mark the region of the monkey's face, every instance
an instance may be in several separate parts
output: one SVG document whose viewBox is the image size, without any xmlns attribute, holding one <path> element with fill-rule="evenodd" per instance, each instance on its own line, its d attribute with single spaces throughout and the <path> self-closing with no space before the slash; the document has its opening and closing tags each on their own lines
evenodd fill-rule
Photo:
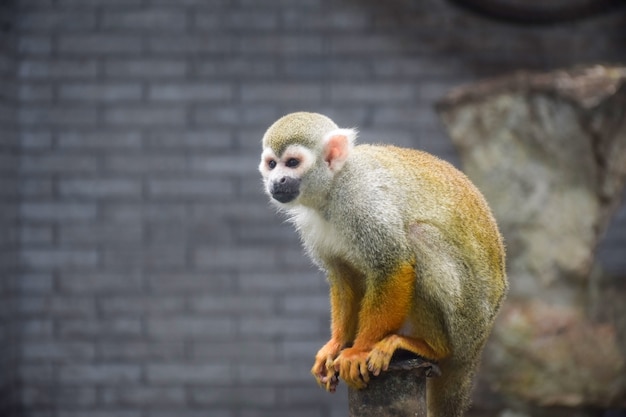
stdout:
<svg viewBox="0 0 626 417">
<path fill-rule="evenodd" d="M 286 204 L 296 202 L 302 191 L 303 180 L 306 180 L 306 175 L 315 164 L 316 158 L 313 152 L 307 148 L 301 145 L 290 145 L 278 156 L 271 147 L 266 147 L 263 151 L 260 164 L 259 169 L 263 177 L 265 192 L 275 201 L 282 204 Z"/>
</svg>

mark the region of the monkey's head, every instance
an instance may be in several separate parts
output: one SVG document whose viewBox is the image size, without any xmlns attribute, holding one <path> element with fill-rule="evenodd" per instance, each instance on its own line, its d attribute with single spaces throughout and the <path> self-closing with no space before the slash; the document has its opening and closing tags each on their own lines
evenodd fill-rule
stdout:
<svg viewBox="0 0 626 417">
<path fill-rule="evenodd" d="M 341 170 L 349 156 L 356 136 L 356 131 L 351 129 L 340 129 L 330 118 L 316 113 L 298 112 L 286 115 L 278 120 L 267 130 L 262 141 L 263 150 L 259 169 L 263 177 L 265 191 L 279 206 L 292 207 L 299 204 L 316 208 L 322 203 L 330 189 L 333 178 Z"/>
</svg>

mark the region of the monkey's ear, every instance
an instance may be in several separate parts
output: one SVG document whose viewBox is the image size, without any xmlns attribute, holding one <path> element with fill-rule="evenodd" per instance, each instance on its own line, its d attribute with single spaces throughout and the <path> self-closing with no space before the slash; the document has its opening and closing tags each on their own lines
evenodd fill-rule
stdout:
<svg viewBox="0 0 626 417">
<path fill-rule="evenodd" d="M 341 170 L 351 151 L 355 141 L 357 133 L 355 129 L 337 129 L 327 133 L 323 140 L 323 153 L 324 160 L 328 165 L 331 171 L 335 173 Z"/>
</svg>

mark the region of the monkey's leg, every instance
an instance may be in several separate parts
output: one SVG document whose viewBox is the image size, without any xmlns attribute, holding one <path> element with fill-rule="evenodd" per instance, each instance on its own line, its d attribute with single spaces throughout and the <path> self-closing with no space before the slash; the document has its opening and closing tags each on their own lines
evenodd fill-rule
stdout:
<svg viewBox="0 0 626 417">
<path fill-rule="evenodd" d="M 360 306 L 357 334 L 352 347 L 343 350 L 335 361 L 335 368 L 339 373 L 341 378 L 350 386 L 357 389 L 364 388 L 369 380 L 368 365 L 368 356 L 375 345 L 389 335 L 397 332 L 402 326 L 409 312 L 414 293 L 415 279 L 414 266 L 407 262 L 396 269 L 394 273 L 386 277 L 368 278 L 366 290 Z"/>
<path fill-rule="evenodd" d="M 356 332 L 356 326 L 360 293 L 355 288 L 352 282 L 345 276 L 340 276 L 336 273 L 329 274 L 330 290 L 331 318 L 331 338 L 318 352 L 315 357 L 315 361 L 311 371 L 319 385 L 330 392 L 334 392 L 338 383 L 334 362 L 341 350 L 343 348 L 352 341 Z"/>
</svg>

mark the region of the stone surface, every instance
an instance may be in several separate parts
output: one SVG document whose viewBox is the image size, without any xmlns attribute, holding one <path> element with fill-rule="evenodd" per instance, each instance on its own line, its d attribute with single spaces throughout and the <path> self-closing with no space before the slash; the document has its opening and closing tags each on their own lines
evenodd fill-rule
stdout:
<svg viewBox="0 0 626 417">
<path fill-rule="evenodd" d="M 498 220 L 507 245 L 510 293 L 487 348 L 477 396 L 488 402 L 490 393 L 504 394 L 505 402 L 523 401 L 540 406 L 569 406 L 626 407 L 626 327 L 624 318 L 624 277 L 608 277 L 593 269 L 594 251 L 621 199 L 626 173 L 626 67 L 592 66 L 546 73 L 521 72 L 454 90 L 438 103 L 437 108 L 450 136 L 459 150 L 463 168 L 486 196 Z"/>
<path fill-rule="evenodd" d="M 412 355 L 405 355 L 401 352 L 395 354 L 387 371 L 383 372 L 378 376 L 372 376 L 366 389 L 358 390 L 350 388 L 348 392 L 349 412 L 349 417 L 427 417 L 426 384 L 428 377 L 436 377 L 440 375 L 439 367 L 420 358 Z"/>
</svg>

